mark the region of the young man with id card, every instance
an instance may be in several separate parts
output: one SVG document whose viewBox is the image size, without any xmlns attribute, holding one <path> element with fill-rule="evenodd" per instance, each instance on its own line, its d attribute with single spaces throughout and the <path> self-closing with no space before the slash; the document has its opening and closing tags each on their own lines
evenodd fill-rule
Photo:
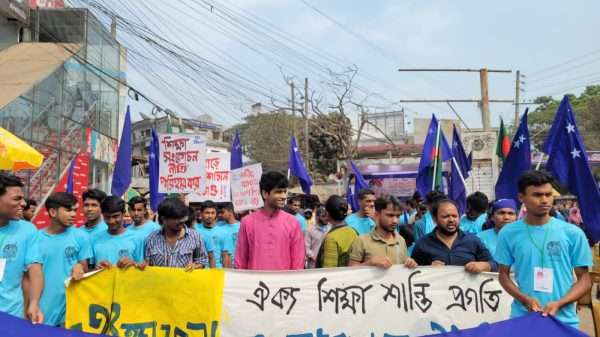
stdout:
<svg viewBox="0 0 600 337">
<path fill-rule="evenodd" d="M 499 234 L 495 258 L 499 266 L 499 280 L 504 289 L 514 298 L 511 310 L 511 317 L 518 317 L 533 311 L 554 316 L 562 322 L 577 328 L 580 322 L 575 309 L 575 302 L 590 290 L 592 284 L 587 268 L 592 265 L 592 255 L 585 235 L 579 227 L 554 218 L 549 214 L 553 204 L 552 184 L 553 178 L 548 172 L 531 170 L 524 173 L 518 180 L 519 198 L 527 208 L 526 218 L 505 226 Z M 514 272 L 517 285 L 510 277 L 511 267 Z"/>
</svg>

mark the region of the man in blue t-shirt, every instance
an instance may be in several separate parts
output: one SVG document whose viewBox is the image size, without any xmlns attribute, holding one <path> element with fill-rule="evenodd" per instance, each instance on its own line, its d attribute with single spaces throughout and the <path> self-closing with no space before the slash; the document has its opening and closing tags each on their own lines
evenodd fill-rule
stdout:
<svg viewBox="0 0 600 337">
<path fill-rule="evenodd" d="M 102 202 L 101 207 L 104 220 L 109 228 L 105 231 L 99 232 L 90 237 L 95 263 L 97 267 L 108 268 L 115 264 L 120 268 L 126 268 L 130 266 L 144 267 L 144 244 L 142 238 L 134 232 L 123 227 L 122 219 L 125 212 L 125 203 L 121 198 L 114 196 L 108 196 Z"/>
<path fill-rule="evenodd" d="M 83 232 L 72 227 L 77 210 L 77 199 L 71 193 L 57 192 L 52 194 L 46 199 L 45 206 L 50 218 L 50 225 L 39 232 L 39 243 L 43 266 L 44 278 L 44 290 L 41 298 L 40 305 L 45 315 L 44 324 L 55 326 L 63 326 L 65 322 L 66 302 L 64 281 L 70 276 L 75 280 L 81 279 L 88 268 L 88 259 L 92 259 L 92 252 L 88 236 Z"/>
<path fill-rule="evenodd" d="M 201 209 L 201 223 L 196 224 L 195 228 L 198 231 L 205 242 L 212 241 L 213 249 L 214 266 L 211 265 L 212 268 L 231 268 L 231 256 L 230 254 L 233 250 L 232 241 L 226 230 L 221 226 L 216 226 L 217 218 L 217 204 L 209 200 L 204 202 L 203 203 Z"/>
<path fill-rule="evenodd" d="M 346 224 L 356 230 L 359 236 L 367 234 L 371 232 L 375 227 L 375 223 L 372 218 L 374 214 L 374 206 L 376 198 L 374 191 L 368 188 L 365 188 L 359 191 L 359 204 L 360 208 L 359 211 L 347 216 L 345 220 Z"/>
<path fill-rule="evenodd" d="M 516 215 L 517 206 L 515 200 L 511 199 L 499 199 L 492 204 L 491 211 L 491 222 L 494 227 L 477 233 L 477 235 L 492 255 L 495 255 L 497 244 L 498 234 L 504 226 L 517 220 L 517 213 Z"/>
<path fill-rule="evenodd" d="M 466 202 L 466 210 L 465 214 L 461 218 L 461 230 L 472 234 L 476 234 L 482 231 L 483 226 L 487 219 L 487 214 L 486 214 L 489 205 L 489 201 L 487 197 L 484 193 L 477 191 L 468 196 Z"/>
<path fill-rule="evenodd" d="M 79 229 L 85 233 L 89 234 L 91 236 L 99 232 L 107 231 L 107 226 L 102 218 L 101 203 L 107 197 L 106 193 L 98 189 L 89 189 L 82 194 L 83 211 L 86 221 Z"/>
<path fill-rule="evenodd" d="M 233 262 L 235 255 L 235 249 L 237 241 L 237 237 L 240 229 L 240 223 L 237 219 L 235 215 L 233 204 L 230 201 L 221 205 L 219 209 L 219 216 L 220 220 L 217 225 L 224 229 L 227 234 L 230 238 L 232 246 L 232 251 L 229 253 Z"/>
<path fill-rule="evenodd" d="M 24 317 L 34 323 L 43 323 L 44 317 L 39 305 L 44 281 L 38 242 L 38 233 L 34 226 L 23 220 L 17 220 L 22 214 L 25 203 L 22 189 L 23 184 L 19 178 L 11 174 L 0 173 L 0 311 L 18 317 Z M 28 306 L 24 308 L 23 292 L 28 294 Z M 23 285 L 25 274 L 27 278 L 27 284 Z"/>
<path fill-rule="evenodd" d="M 308 230 L 308 225 L 305 217 L 304 216 L 302 208 L 302 201 L 301 196 L 298 195 L 288 199 L 287 206 L 293 213 L 293 214 L 298 221 L 300 225 L 303 235 L 305 235 Z"/>
<path fill-rule="evenodd" d="M 499 235 L 495 258 L 499 265 L 499 280 L 504 289 L 514 298 L 511 310 L 511 317 L 517 317 L 535 311 L 554 316 L 563 323 L 578 327 L 579 319 L 575 310 L 575 302 L 590 291 L 591 283 L 588 267 L 592 265 L 591 251 L 584 233 L 580 228 L 551 217 L 549 213 L 553 203 L 552 184 L 554 179 L 548 172 L 531 170 L 524 173 L 518 180 L 519 197 L 528 210 L 525 218 L 504 227 Z M 510 276 L 511 268 L 514 272 L 517 285 Z"/>
<path fill-rule="evenodd" d="M 127 228 L 139 234 L 144 240 L 153 232 L 161 229 L 161 226 L 155 222 L 148 219 L 148 215 L 147 200 L 143 197 L 139 196 L 135 196 L 128 201 L 129 211 L 133 221 L 133 225 Z"/>
</svg>

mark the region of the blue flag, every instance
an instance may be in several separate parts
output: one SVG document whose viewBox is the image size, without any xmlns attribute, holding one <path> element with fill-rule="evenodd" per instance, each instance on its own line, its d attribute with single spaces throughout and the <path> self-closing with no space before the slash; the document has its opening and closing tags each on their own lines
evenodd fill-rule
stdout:
<svg viewBox="0 0 600 337">
<path fill-rule="evenodd" d="M 544 317 L 541 313 L 534 312 L 523 316 L 493 323 L 486 323 L 482 324 L 478 327 L 460 330 L 454 325 L 447 328 L 433 322 L 431 324 L 431 328 L 440 332 L 439 334 L 432 334 L 425 337 L 496 337 L 503 337 L 507 336 L 516 337 L 526 337 L 534 335 L 539 336 L 566 337 L 583 337 L 588 335 L 573 327 L 561 322 L 553 316 Z M 531 333 L 535 330 L 535 334 Z"/>
<path fill-rule="evenodd" d="M 452 152 L 453 154 L 452 166 L 449 184 L 449 191 L 448 196 L 457 203 L 460 214 L 464 214 L 466 207 L 467 190 L 464 182 L 469 176 L 471 169 L 469 159 L 466 154 L 459 135 L 455 126 L 454 125 L 453 130 Z"/>
<path fill-rule="evenodd" d="M 354 176 L 355 180 L 353 188 L 349 183 L 348 188 L 346 195 L 346 199 L 348 203 L 351 207 L 353 212 L 356 212 L 360 210 L 359 199 L 359 192 L 363 189 L 370 187 L 367 182 L 364 178 L 361 173 L 358 169 L 353 161 L 350 160 L 351 172 Z"/>
<path fill-rule="evenodd" d="M 443 182 L 441 178 L 442 174 L 442 163 L 452 158 L 452 152 L 443 134 L 435 115 L 433 115 L 429 126 L 428 133 L 423 148 L 416 180 L 416 186 L 421 195 L 424 196 L 435 188 L 443 190 L 442 186 Z"/>
<path fill-rule="evenodd" d="M 545 168 L 563 185 L 578 198 L 579 205 L 586 231 L 594 243 L 600 241 L 600 206 L 600 191 L 591 171 L 586 151 L 568 97 L 565 95 L 557 111 L 551 130 L 555 132 L 548 135 L 551 141 L 549 157 Z"/>
<path fill-rule="evenodd" d="M 0 336 L 23 337 L 97 337 L 108 336 L 104 335 L 83 332 L 74 330 L 68 330 L 64 328 L 49 326 L 50 325 L 39 324 L 33 325 L 30 321 L 12 316 L 6 313 L 0 312 Z"/>
<path fill-rule="evenodd" d="M 159 139 L 158 135 L 154 129 L 151 129 L 151 139 L 149 147 L 149 157 L 148 161 L 149 165 L 149 181 L 150 203 L 151 208 L 153 212 L 157 211 L 158 206 L 165 196 L 165 194 L 159 192 L 159 160 L 160 156 L 159 149 Z"/>
<path fill-rule="evenodd" d="M 234 139 L 231 148 L 230 153 L 231 151 L 230 169 L 232 170 L 237 169 L 243 167 L 243 161 L 242 156 L 243 156 L 241 143 L 240 140 L 239 132 L 240 131 L 236 130 Z"/>
<path fill-rule="evenodd" d="M 132 132 L 130 112 L 130 109 L 128 105 L 125 118 L 116 160 L 112 179 L 111 194 L 115 196 L 121 196 L 125 193 L 132 181 L 132 154 L 133 150 L 132 143 Z"/>
<path fill-rule="evenodd" d="M 513 138 L 510 151 L 504 163 L 496 184 L 495 189 L 496 199 L 512 199 L 518 201 L 518 190 L 517 181 L 521 174 L 531 168 L 531 152 L 529 134 L 527 122 L 528 120 L 528 109 L 521 118 L 519 127 Z"/>
<path fill-rule="evenodd" d="M 310 189 L 313 183 L 306 169 L 303 161 L 300 155 L 295 136 L 292 136 L 291 140 L 289 153 L 288 160 L 288 167 L 292 175 L 298 178 L 303 191 L 306 194 L 310 194 Z"/>
<path fill-rule="evenodd" d="M 74 170 L 75 162 L 77 158 L 77 154 L 71 161 L 70 164 L 67 179 L 66 187 L 65 192 L 70 193 L 72 194 L 74 190 Z"/>
</svg>

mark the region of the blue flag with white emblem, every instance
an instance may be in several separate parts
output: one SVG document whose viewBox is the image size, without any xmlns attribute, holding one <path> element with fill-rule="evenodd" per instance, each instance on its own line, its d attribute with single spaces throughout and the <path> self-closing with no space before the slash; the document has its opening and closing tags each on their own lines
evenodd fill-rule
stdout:
<svg viewBox="0 0 600 337">
<path fill-rule="evenodd" d="M 230 168 L 232 170 L 237 169 L 243 167 L 243 160 L 242 158 L 243 154 L 242 149 L 239 132 L 240 131 L 236 130 L 234 139 L 231 147 L 231 151 Z"/>
<path fill-rule="evenodd" d="M 353 189 L 351 185 L 352 184 L 348 184 L 348 189 L 346 195 L 346 199 L 348 203 L 351 207 L 353 212 L 357 212 L 360 210 L 359 199 L 359 193 L 361 190 L 369 187 L 369 185 L 362 175 L 361 173 L 353 161 L 350 161 L 351 172 L 354 177 L 354 184 Z"/>
<path fill-rule="evenodd" d="M 69 193 L 73 193 L 74 189 L 74 170 L 75 162 L 77 158 L 77 154 L 71 161 L 69 167 L 67 181 L 65 192 Z"/>
<path fill-rule="evenodd" d="M 513 138 L 510 151 L 503 165 L 502 170 L 498 178 L 495 188 L 496 199 L 511 199 L 518 200 L 518 192 L 517 181 L 521 174 L 531 168 L 531 152 L 528 125 L 528 111 L 527 109 L 521 119 L 519 127 Z"/>
<path fill-rule="evenodd" d="M 165 196 L 165 194 L 159 192 L 159 157 L 160 159 L 159 139 L 158 135 L 154 129 L 151 129 L 151 139 L 149 147 L 149 156 L 148 160 L 149 166 L 149 179 L 150 201 L 150 205 L 153 212 L 157 211 L 158 206 Z"/>
<path fill-rule="evenodd" d="M 291 174 L 298 178 L 303 191 L 306 194 L 310 194 L 310 190 L 313 183 L 311 178 L 308 172 L 305 167 L 304 163 L 300 155 L 295 136 L 292 136 L 290 144 L 290 149 L 288 159 L 288 167 Z"/>
<path fill-rule="evenodd" d="M 594 243 L 600 241 L 600 197 L 600 192 L 591 170 L 583 141 L 579 132 L 573 111 L 567 96 L 564 96 L 556 114 L 547 143 L 550 150 L 546 168 L 556 179 L 578 198 L 579 205 L 586 231 Z"/>
<path fill-rule="evenodd" d="M 441 128 L 434 114 L 432 117 L 423 147 L 416 180 L 416 186 L 421 195 L 424 196 L 429 192 L 433 190 L 438 190 L 443 191 L 443 162 L 452 158 L 452 152 L 444 136 Z"/>
<path fill-rule="evenodd" d="M 449 189 L 448 196 L 457 203 L 460 214 L 464 214 L 466 207 L 467 190 L 465 184 L 465 180 L 469 177 L 469 173 L 471 170 L 470 161 L 466 154 L 456 127 L 454 125 L 453 130 L 452 152 L 453 154 L 452 166 L 449 184 Z"/>
</svg>

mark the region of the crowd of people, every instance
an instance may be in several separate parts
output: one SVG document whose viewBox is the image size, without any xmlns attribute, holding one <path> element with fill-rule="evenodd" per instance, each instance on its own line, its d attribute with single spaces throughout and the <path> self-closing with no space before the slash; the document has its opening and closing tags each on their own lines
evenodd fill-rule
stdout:
<svg viewBox="0 0 600 337">
<path fill-rule="evenodd" d="M 360 209 L 351 210 L 344 196 L 333 195 L 323 202 L 304 209 L 302 197 L 288 198 L 289 180 L 279 172 L 265 172 L 260 179 L 260 190 L 265 207 L 245 214 L 237 214 L 231 203 L 202 202 L 186 204 L 181 198 L 173 197 L 162 200 L 155 214 L 150 211 L 146 198 L 138 196 L 126 201 L 119 196 L 109 196 L 99 189 L 88 189 L 78 200 L 72 193 L 53 192 L 43 204 L 50 218 L 50 225 L 39 230 L 30 222 L 37 203 L 24 198 L 22 181 L 12 174 L 0 174 L 0 311 L 48 325 L 62 326 L 65 320 L 65 279 L 80 280 L 87 271 L 103 268 L 138 268 L 143 271 L 147 266 L 182 268 L 188 271 L 205 268 L 225 268 L 278 271 L 318 268 L 369 266 L 384 268 L 400 265 L 410 268 L 421 266 L 461 266 L 469 273 L 498 272 L 501 285 L 514 299 L 511 316 L 518 316 L 531 311 L 539 311 L 556 317 L 567 324 L 579 325 L 574 303 L 591 288 L 588 269 L 592 264 L 591 252 L 575 203 L 554 207 L 553 177 L 543 171 L 528 171 L 518 179 L 519 200 L 503 199 L 490 202 L 485 194 L 478 191 L 468 196 L 464 214 L 460 213 L 458 204 L 439 191 L 432 191 L 422 199 L 417 193 L 409 200 L 401 200 L 394 196 L 377 195 L 370 189 L 361 190 L 358 196 Z M 79 207 L 84 212 L 85 224 L 77 229 L 73 225 Z"/>
</svg>

